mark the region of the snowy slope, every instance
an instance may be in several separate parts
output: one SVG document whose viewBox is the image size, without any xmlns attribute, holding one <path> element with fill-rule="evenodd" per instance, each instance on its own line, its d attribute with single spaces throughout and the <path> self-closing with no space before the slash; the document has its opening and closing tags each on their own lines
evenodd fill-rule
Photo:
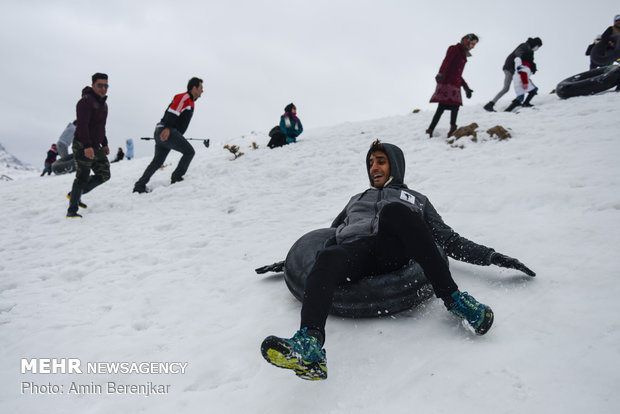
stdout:
<svg viewBox="0 0 620 414">
<path fill-rule="evenodd" d="M 620 110 L 617 93 L 559 101 L 554 95 L 538 97 L 536 108 L 515 114 L 485 112 L 480 108 L 462 107 L 459 124 L 479 123 L 479 141 L 459 149 L 448 146 L 444 138 L 423 136 L 433 112 L 424 112 L 312 130 L 309 126 L 297 144 L 274 150 L 265 149 L 266 137 L 259 139 L 260 150 L 249 149 L 252 137 L 196 146 L 197 153 L 184 182 L 169 186 L 169 176 L 179 157 L 171 154 L 168 166 L 151 180 L 152 194 L 131 194 L 132 186 L 150 160 L 146 157 L 112 164 L 112 179 L 83 198 L 89 206 L 82 220 L 64 219 L 73 176 L 32 177 L 0 184 L 2 242 L 0 248 L 0 412 L 17 412 L 282 413 L 455 413 L 613 413 L 620 402 L 620 340 L 618 266 L 620 207 Z M 280 275 L 258 276 L 252 269 L 283 259 L 292 242 L 309 230 L 327 226 L 353 194 L 367 188 L 363 155 L 375 137 L 402 146 L 407 160 L 406 183 L 428 196 L 448 224 L 466 237 L 518 258 L 539 274 L 533 279 L 512 270 L 450 262 L 458 285 L 495 309 L 495 326 L 483 338 L 472 335 L 434 299 L 419 308 L 389 317 L 359 320 L 330 317 L 327 327 L 328 380 L 316 383 L 299 380 L 292 373 L 266 364 L 258 346 L 266 335 L 291 336 L 298 327 L 300 305 L 288 291 Z M 21 374 L 21 358 L 77 358 L 86 362 L 188 362 L 185 374 Z M 170 385 L 167 395 L 106 395 L 106 382 Z M 63 395 L 22 393 L 23 383 L 63 386 Z M 514 138 L 501 142 L 489 139 L 484 131 L 498 124 L 511 129 Z M 67 393 L 72 383 L 103 386 L 103 391 L 77 395 Z M 238 144 L 246 154 L 233 162 L 223 144 Z M 449 126 L 446 113 L 435 133 L 444 137 Z"/>
</svg>

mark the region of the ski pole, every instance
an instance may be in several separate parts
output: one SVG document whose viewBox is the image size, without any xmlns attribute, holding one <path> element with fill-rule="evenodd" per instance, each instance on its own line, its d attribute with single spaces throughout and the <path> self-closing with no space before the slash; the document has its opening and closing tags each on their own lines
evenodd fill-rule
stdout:
<svg viewBox="0 0 620 414">
<path fill-rule="evenodd" d="M 190 138 L 185 138 L 186 140 L 190 140 L 203 141 L 204 146 L 208 148 L 210 144 L 210 139 L 206 139 Z M 154 138 L 152 137 L 142 137 L 139 139 L 144 140 L 154 140 Z"/>
</svg>

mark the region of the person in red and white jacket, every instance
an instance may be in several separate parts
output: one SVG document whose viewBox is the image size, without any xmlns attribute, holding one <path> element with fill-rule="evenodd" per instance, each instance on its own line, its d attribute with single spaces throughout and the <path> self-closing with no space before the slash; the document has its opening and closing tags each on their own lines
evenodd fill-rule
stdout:
<svg viewBox="0 0 620 414">
<path fill-rule="evenodd" d="M 148 192 L 146 185 L 152 176 L 163 164 L 167 156 L 171 150 L 179 151 L 183 154 L 171 177 L 171 183 L 173 184 L 182 180 L 194 156 L 195 151 L 190 143 L 183 136 L 188 127 L 194 111 L 194 102 L 203 94 L 203 80 L 194 76 L 188 83 L 186 92 L 175 95 L 172 101 L 167 108 L 161 120 L 157 125 L 154 133 L 155 147 L 155 153 L 151 162 L 147 167 L 142 176 L 134 185 L 133 192 L 142 193 Z"/>
<path fill-rule="evenodd" d="M 52 144 L 50 150 L 48 150 L 46 160 L 45 158 L 44 165 L 44 169 L 40 176 L 43 176 L 46 174 L 51 175 L 52 169 L 52 165 L 55 161 L 58 154 L 57 148 L 56 144 Z"/>
<path fill-rule="evenodd" d="M 532 65 L 530 62 L 524 61 L 517 68 L 517 72 L 518 76 L 514 76 L 513 83 L 515 90 L 517 96 L 506 109 L 505 112 L 510 112 L 518 106 L 530 107 L 534 106 L 530 102 L 537 93 L 538 89 L 531 79 L 532 73 L 531 69 Z"/>
</svg>

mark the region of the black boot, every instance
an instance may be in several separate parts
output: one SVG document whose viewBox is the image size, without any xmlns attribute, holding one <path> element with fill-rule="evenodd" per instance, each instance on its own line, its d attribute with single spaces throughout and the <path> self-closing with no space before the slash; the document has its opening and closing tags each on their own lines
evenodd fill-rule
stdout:
<svg viewBox="0 0 620 414">
<path fill-rule="evenodd" d="M 530 107 L 534 106 L 530 103 L 533 98 L 533 97 L 537 95 L 537 93 L 535 90 L 530 92 L 529 93 L 527 97 L 523 103 L 522 106 L 526 107 Z"/>
<path fill-rule="evenodd" d="M 511 103 L 505 110 L 506 112 L 510 112 L 514 109 L 519 106 L 521 106 L 521 104 L 519 100 L 516 99 L 511 102 Z"/>
<path fill-rule="evenodd" d="M 433 130 L 433 129 L 429 127 L 425 132 L 425 133 L 429 135 L 429 138 L 432 138 Z"/>
<path fill-rule="evenodd" d="M 72 218 L 77 217 L 81 218 L 82 216 L 77 213 L 80 200 L 82 192 L 80 189 L 73 188 L 69 196 L 70 199 L 69 206 L 66 216 Z"/>
<path fill-rule="evenodd" d="M 492 101 L 490 101 L 483 107 L 486 111 L 491 112 L 495 112 L 494 107 L 494 102 Z"/>
<path fill-rule="evenodd" d="M 447 137 L 451 137 L 453 135 L 457 128 L 457 126 L 456 124 L 452 124 L 450 127 Z"/>
</svg>

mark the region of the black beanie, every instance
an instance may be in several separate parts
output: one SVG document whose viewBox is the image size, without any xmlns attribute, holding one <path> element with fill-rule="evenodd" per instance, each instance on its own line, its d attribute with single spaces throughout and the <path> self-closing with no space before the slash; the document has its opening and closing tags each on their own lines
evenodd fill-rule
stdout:
<svg viewBox="0 0 620 414">
<path fill-rule="evenodd" d="M 290 112 L 293 110 L 291 109 L 296 109 L 295 105 L 292 103 L 291 103 L 287 105 L 284 110 L 286 112 Z"/>
</svg>

